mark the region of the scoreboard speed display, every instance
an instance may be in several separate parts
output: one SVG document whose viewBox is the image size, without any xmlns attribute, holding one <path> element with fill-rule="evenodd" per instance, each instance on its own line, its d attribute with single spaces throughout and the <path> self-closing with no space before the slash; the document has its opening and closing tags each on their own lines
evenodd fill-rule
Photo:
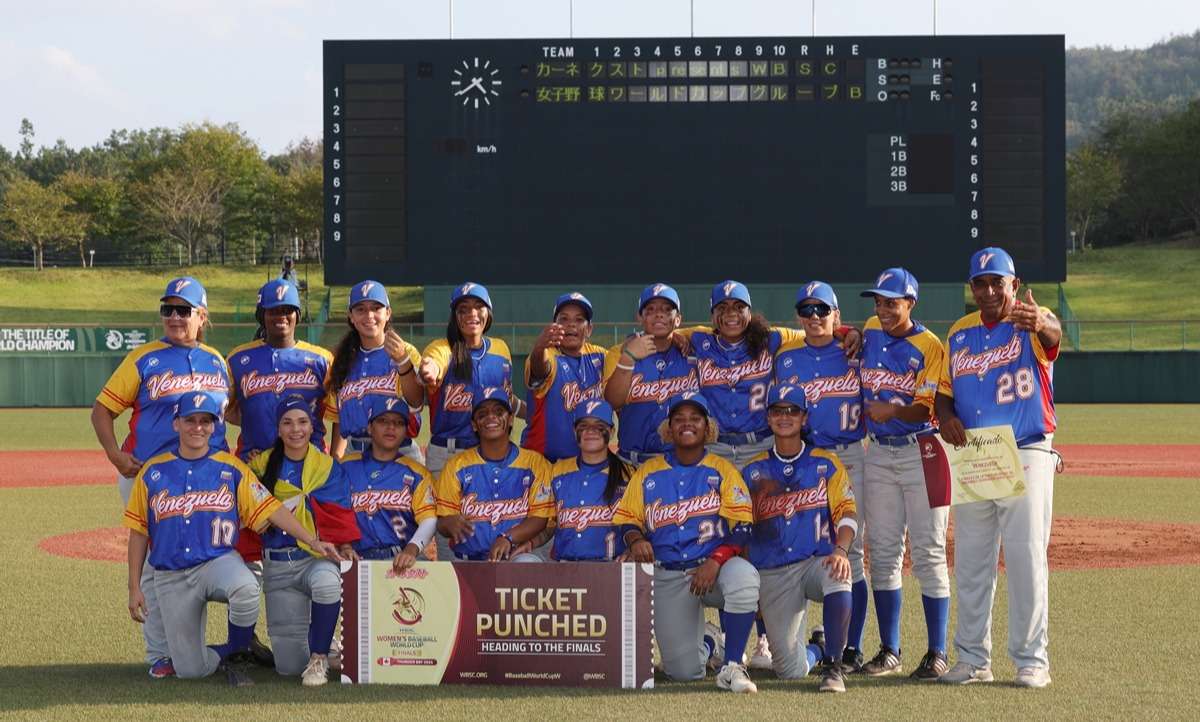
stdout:
<svg viewBox="0 0 1200 722">
<path fill-rule="evenodd" d="M 710 283 L 729 276 L 750 283 L 862 280 L 891 265 L 905 265 L 923 282 L 962 282 L 969 252 L 989 244 L 1011 251 L 1025 280 L 1052 281 L 1065 279 L 1064 36 L 328 41 L 324 43 L 325 281 L 344 284 L 370 277 L 391 284 L 454 284 L 466 279 L 503 284 Z"/>
</svg>

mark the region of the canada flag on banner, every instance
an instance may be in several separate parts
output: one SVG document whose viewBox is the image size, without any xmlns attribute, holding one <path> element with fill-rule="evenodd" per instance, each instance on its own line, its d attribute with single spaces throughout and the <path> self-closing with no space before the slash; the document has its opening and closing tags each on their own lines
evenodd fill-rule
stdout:
<svg viewBox="0 0 1200 722">
<path fill-rule="evenodd" d="M 932 434 L 917 437 L 921 457 L 930 509 L 951 505 L 951 475 L 949 463 L 945 450 L 939 436 Z"/>
</svg>

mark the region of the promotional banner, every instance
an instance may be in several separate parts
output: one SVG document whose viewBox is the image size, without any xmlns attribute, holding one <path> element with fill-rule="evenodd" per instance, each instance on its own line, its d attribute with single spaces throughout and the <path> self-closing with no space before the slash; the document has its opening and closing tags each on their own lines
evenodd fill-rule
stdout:
<svg viewBox="0 0 1200 722">
<path fill-rule="evenodd" d="M 652 566 L 629 563 L 545 563 L 421 562 L 397 576 L 390 561 L 362 561 L 343 565 L 343 682 L 398 684 L 480 684 L 652 688 L 654 674 L 651 659 Z"/>
<path fill-rule="evenodd" d="M 0 353 L 28 354 L 33 353 L 61 354 L 84 353 L 110 353 L 121 355 L 155 337 L 151 335 L 152 331 L 149 327 L 64 327 L 47 326 L 43 327 L 0 327 Z"/>
<path fill-rule="evenodd" d="M 919 441 L 930 508 L 1023 495 L 1025 491 L 1025 476 L 1011 426 L 995 426 L 966 430 L 966 444 L 960 447 L 951 446 L 936 434 L 919 437 Z"/>
</svg>

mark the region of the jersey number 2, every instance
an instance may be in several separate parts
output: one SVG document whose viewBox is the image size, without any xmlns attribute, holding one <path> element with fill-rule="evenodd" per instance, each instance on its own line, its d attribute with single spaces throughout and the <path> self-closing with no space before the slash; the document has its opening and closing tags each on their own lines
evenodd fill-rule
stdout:
<svg viewBox="0 0 1200 722">
<path fill-rule="evenodd" d="M 1017 370 L 1015 374 L 1007 372 L 1001 375 L 997 380 L 996 403 L 1001 404 L 1013 403 L 1016 398 L 1024 400 L 1032 397 L 1035 389 L 1034 378 L 1032 370 L 1028 368 L 1022 368 Z"/>
</svg>

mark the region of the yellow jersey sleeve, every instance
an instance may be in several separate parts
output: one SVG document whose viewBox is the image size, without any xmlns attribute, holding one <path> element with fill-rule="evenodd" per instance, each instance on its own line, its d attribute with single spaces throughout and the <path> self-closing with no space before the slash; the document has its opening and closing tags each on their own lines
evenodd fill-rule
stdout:
<svg viewBox="0 0 1200 722">
<path fill-rule="evenodd" d="M 805 332 L 801 329 L 795 329 L 784 327 L 771 327 L 772 331 L 779 333 L 781 342 L 781 346 L 780 350 L 783 350 L 783 346 L 789 344 L 794 344 L 801 342 L 799 347 L 803 346 L 803 341 L 805 337 Z"/>
<path fill-rule="evenodd" d="M 532 389 L 536 398 L 544 398 L 554 384 L 558 365 L 557 360 L 560 354 L 559 350 L 552 348 L 545 349 L 546 359 L 546 363 L 548 370 L 547 376 L 539 382 L 537 387 Z M 532 387 L 531 370 L 532 354 L 526 359 L 525 366 L 525 381 L 527 389 Z"/>
<path fill-rule="evenodd" d="M 945 341 L 942 345 L 942 356 L 938 381 L 937 392 L 950 398 L 954 398 L 953 387 L 953 377 L 950 367 L 950 355 L 949 346 L 951 338 L 960 330 L 980 324 L 980 315 L 978 311 L 961 318 L 953 324 L 947 333 Z"/>
<path fill-rule="evenodd" d="M 529 467 L 534 473 L 534 478 L 528 493 L 528 515 L 549 518 L 554 515 L 554 503 L 551 488 L 551 465 L 540 453 L 524 450 L 522 452 L 530 455 Z"/>
<path fill-rule="evenodd" d="M 471 452 L 465 452 L 455 456 L 448 461 L 434 484 L 434 491 L 436 507 L 436 515 L 441 516 L 452 516 L 461 513 L 461 488 L 457 476 L 457 471 L 460 465 L 459 461 Z"/>
<path fill-rule="evenodd" d="M 629 525 L 634 525 L 645 531 L 645 511 L 643 487 L 645 478 L 658 459 L 656 458 L 643 465 L 633 474 L 615 511 L 613 521 L 614 526 Z"/>
<path fill-rule="evenodd" d="M 943 370 L 946 364 L 944 347 L 938 338 L 931 332 L 925 331 L 920 340 L 920 349 L 924 357 L 924 362 L 915 380 L 916 386 L 914 394 L 913 404 L 923 405 L 932 411 L 935 397 Z"/>
<path fill-rule="evenodd" d="M 851 514 L 857 515 L 857 505 L 845 466 L 835 454 L 821 450 L 815 450 L 811 453 L 814 457 L 827 459 L 834 464 L 834 472 L 826 484 L 831 520 L 834 527 L 844 518 Z"/>
<path fill-rule="evenodd" d="M 440 385 L 441 381 L 450 365 L 451 355 L 451 350 L 448 343 L 445 339 L 436 339 L 427 346 L 422 354 L 422 360 L 427 359 L 431 360 L 436 364 L 437 368 L 435 375 L 436 380 L 434 385 Z"/>
<path fill-rule="evenodd" d="M 709 454 L 709 462 L 722 476 L 721 487 L 721 503 L 719 515 L 732 525 L 740 522 L 753 523 L 753 514 L 752 503 L 748 488 L 740 472 L 729 462 L 722 458 Z"/>
<path fill-rule="evenodd" d="M 412 505 L 415 520 L 419 523 L 426 519 L 436 517 L 436 499 L 433 488 L 434 486 L 431 474 L 423 467 L 419 467 L 414 463 L 412 467 L 419 475 L 419 480 L 414 490 Z"/>
<path fill-rule="evenodd" d="M 137 366 L 137 362 L 145 353 L 139 353 L 140 348 L 128 353 L 110 377 L 95 400 L 117 416 L 135 404 L 141 385 L 141 378 Z"/>
<path fill-rule="evenodd" d="M 615 372 L 617 365 L 620 361 L 623 344 L 617 344 L 612 347 L 606 352 L 602 377 L 602 382 L 606 384 Z"/>
<path fill-rule="evenodd" d="M 277 499 L 247 470 L 238 486 L 237 500 L 239 517 L 243 526 L 257 532 L 263 531 L 269 524 L 269 517 L 282 506 L 281 502 Z"/>
</svg>

